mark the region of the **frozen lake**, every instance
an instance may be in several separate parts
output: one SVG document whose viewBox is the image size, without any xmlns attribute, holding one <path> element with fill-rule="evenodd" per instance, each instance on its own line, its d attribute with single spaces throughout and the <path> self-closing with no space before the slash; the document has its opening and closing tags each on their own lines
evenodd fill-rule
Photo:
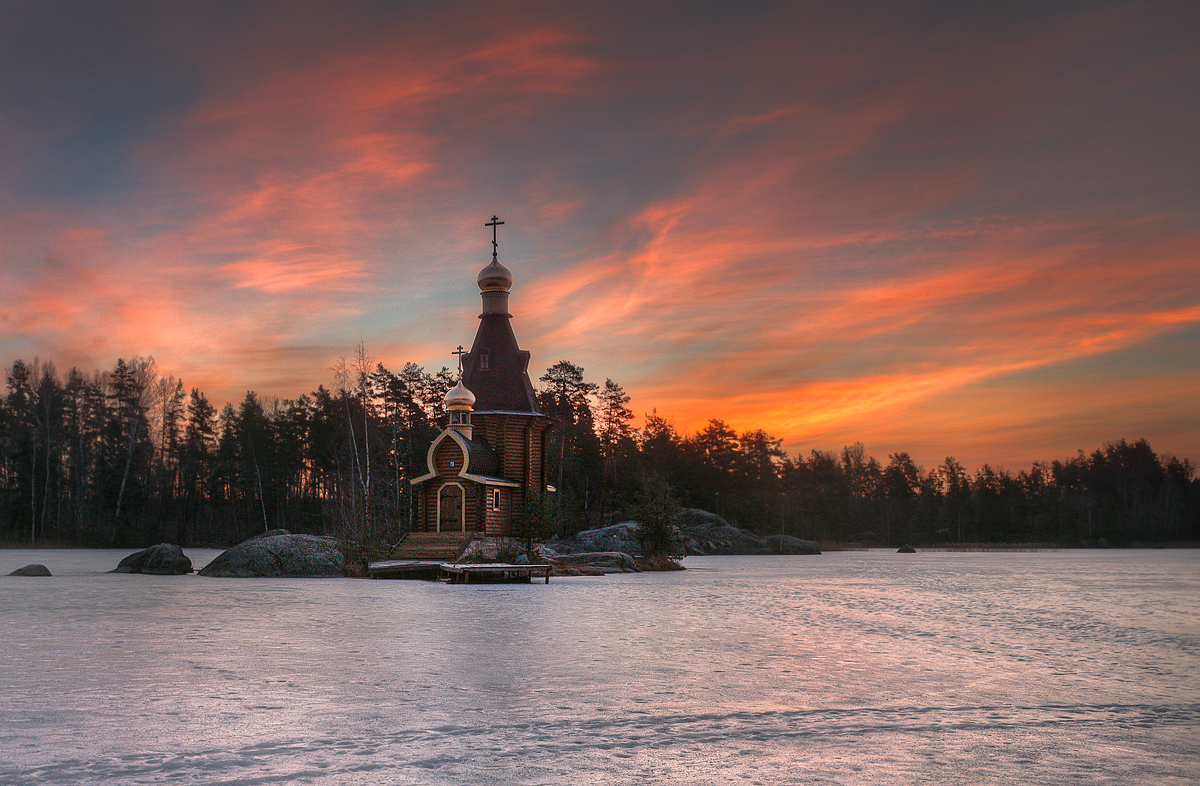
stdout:
<svg viewBox="0 0 1200 786">
<path fill-rule="evenodd" d="M 625 784 L 1200 783 L 1200 551 L 1076 551 L 1021 553 L 834 553 L 807 557 L 691 557 L 686 572 L 552 579 L 550 584 L 470 586 L 370 580 L 224 579 L 103 574 L 130 551 L 0 551 L 0 784 L 355 784 Z M 6 577 L 7 572 L 34 561 L 49 566 L 52 578 Z M 187 550 L 198 568 L 218 552 Z"/>
</svg>

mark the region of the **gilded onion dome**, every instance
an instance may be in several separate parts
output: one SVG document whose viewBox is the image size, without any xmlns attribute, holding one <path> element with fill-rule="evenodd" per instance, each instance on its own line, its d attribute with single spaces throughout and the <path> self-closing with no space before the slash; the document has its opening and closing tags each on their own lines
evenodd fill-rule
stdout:
<svg viewBox="0 0 1200 786">
<path fill-rule="evenodd" d="M 465 409 L 471 409 L 474 405 L 476 401 L 476 397 L 470 390 L 465 387 L 460 379 L 454 388 L 447 392 L 444 398 L 444 404 L 448 410 Z"/>
<path fill-rule="evenodd" d="M 492 261 L 478 273 L 477 283 L 480 289 L 485 292 L 498 290 L 507 292 L 512 287 L 513 277 L 510 271 L 499 262 L 494 255 Z"/>
</svg>

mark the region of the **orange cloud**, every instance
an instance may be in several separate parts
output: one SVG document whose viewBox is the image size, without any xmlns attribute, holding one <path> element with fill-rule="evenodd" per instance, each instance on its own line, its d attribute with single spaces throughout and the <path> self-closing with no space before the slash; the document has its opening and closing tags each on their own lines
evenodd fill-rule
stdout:
<svg viewBox="0 0 1200 786">
<path fill-rule="evenodd" d="M 682 429 L 700 428 L 710 417 L 722 417 L 740 429 L 767 427 L 794 447 L 838 433 L 875 433 L 886 423 L 952 391 L 968 391 L 989 380 L 1123 350 L 1200 321 L 1195 299 L 1200 277 L 1190 262 L 1200 244 L 1195 230 L 1173 219 L 1110 220 L 1109 216 L 1009 217 L 850 235 L 784 227 L 761 204 L 782 198 L 781 185 L 734 194 L 713 172 L 715 179 L 631 218 L 627 233 L 636 243 L 539 280 L 536 323 L 575 350 L 567 352 L 615 377 L 614 364 L 630 370 L 622 379 L 641 407 L 672 415 Z M 841 276 L 824 261 L 828 257 L 853 259 L 853 276 Z M 1015 413 L 993 409 L 982 421 L 1013 422 Z M 952 196 L 960 183 L 932 191 Z M 1174 280 L 1179 288 L 1165 292 L 1164 280 Z M 877 262 L 873 270 L 861 267 L 863 258 Z"/>
<path fill-rule="evenodd" d="M 219 265 L 217 269 L 221 275 L 229 279 L 236 288 L 253 288 L 272 293 L 290 290 L 303 290 L 319 286 L 334 289 L 350 288 L 363 278 L 363 264 L 359 261 L 315 257 L 311 249 L 293 246 L 277 249 L 258 259 L 245 259 Z"/>
<path fill-rule="evenodd" d="M 507 6 L 367 17 L 361 8 L 317 5 L 279 20 L 250 14 L 237 35 L 223 29 L 174 64 L 188 75 L 188 100 L 136 126 L 107 151 L 114 163 L 77 202 L 46 189 L 0 217 L 0 347 L 94 367 L 109 367 L 117 356 L 155 355 L 161 368 L 223 400 L 245 392 L 293 396 L 327 380 L 329 366 L 361 339 L 389 365 L 450 363 L 448 349 L 471 338 L 478 301 L 472 278 L 491 252 L 482 221 L 502 215 L 501 257 L 515 272 L 514 326 L 538 367 L 566 357 L 625 385 L 640 409 L 656 407 L 689 430 L 719 416 L 741 429 L 767 427 L 795 450 L 863 439 L 938 451 L 936 435 L 1010 455 L 1006 423 L 1028 441 L 1063 418 L 1083 429 L 1137 422 L 1139 396 L 1184 419 L 1171 387 L 1191 381 L 1195 364 L 1174 357 L 1151 386 L 1123 382 L 1121 367 L 1099 375 L 1087 414 L 1073 419 L 1068 399 L 1084 390 L 1055 370 L 1121 357 L 1195 328 L 1200 288 L 1189 166 L 1196 156 L 1186 120 L 1161 95 L 1174 94 L 1195 53 L 1161 14 L 1048 8 L 1015 15 L 996 11 L 939 22 L 892 6 L 867 17 L 833 9 L 817 18 L 797 5 L 664 22 L 648 15 Z M 37 138 L 0 107 L 4 138 L 26 152 Z M 15 176 L 0 174 L 0 196 L 18 192 Z M 82 110 L 74 124 L 104 138 Z M 994 392 L 1009 380 L 1021 380 L 1017 395 Z"/>
</svg>

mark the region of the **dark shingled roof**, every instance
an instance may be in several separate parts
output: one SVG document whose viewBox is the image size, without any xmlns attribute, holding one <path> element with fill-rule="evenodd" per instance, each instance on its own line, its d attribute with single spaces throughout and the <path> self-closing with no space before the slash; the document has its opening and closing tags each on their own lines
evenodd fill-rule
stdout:
<svg viewBox="0 0 1200 786">
<path fill-rule="evenodd" d="M 498 455 L 491 445 L 481 439 L 467 440 L 468 450 L 468 457 L 467 470 L 471 475 L 496 476 L 499 464 Z"/>
<path fill-rule="evenodd" d="M 512 329 L 509 314 L 487 312 L 480 317 L 480 324 L 471 351 L 463 357 L 463 383 L 476 397 L 474 412 L 508 412 L 541 414 L 527 369 L 531 353 L 520 349 Z"/>
</svg>

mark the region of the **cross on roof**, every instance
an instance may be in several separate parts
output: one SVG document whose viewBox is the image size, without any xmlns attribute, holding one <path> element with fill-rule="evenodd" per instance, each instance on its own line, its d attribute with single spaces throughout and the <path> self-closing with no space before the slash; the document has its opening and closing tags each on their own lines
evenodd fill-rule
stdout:
<svg viewBox="0 0 1200 786">
<path fill-rule="evenodd" d="M 492 220 L 484 225 L 493 227 L 493 254 L 494 260 L 497 256 L 498 249 L 497 234 L 497 227 L 506 223 L 498 220 L 498 216 L 493 215 Z"/>
<path fill-rule="evenodd" d="M 464 355 L 469 353 L 464 350 L 463 345 L 459 345 L 455 351 L 451 353 L 458 356 L 458 370 L 460 374 L 460 379 L 463 369 L 462 360 Z"/>
</svg>

